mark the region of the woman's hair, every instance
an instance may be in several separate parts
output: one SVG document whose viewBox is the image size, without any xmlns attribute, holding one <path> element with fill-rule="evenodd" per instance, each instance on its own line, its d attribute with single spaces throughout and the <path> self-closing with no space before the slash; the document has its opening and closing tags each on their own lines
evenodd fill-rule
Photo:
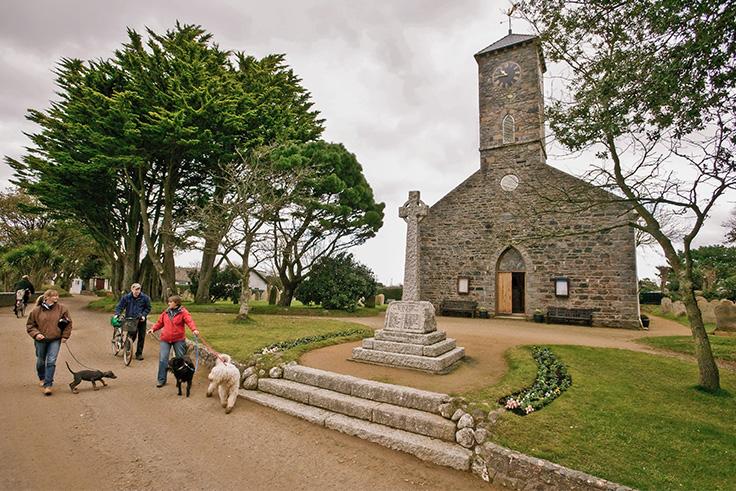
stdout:
<svg viewBox="0 0 736 491">
<path fill-rule="evenodd" d="M 168 297 L 168 301 L 173 301 L 177 306 L 177 307 L 181 306 L 182 300 L 180 296 L 178 295 L 172 295 Z"/>
<path fill-rule="evenodd" d="M 57 290 L 53 289 L 48 289 L 40 296 L 38 298 L 35 305 L 39 306 L 49 297 L 54 294 L 58 296 L 59 294 Z"/>
</svg>

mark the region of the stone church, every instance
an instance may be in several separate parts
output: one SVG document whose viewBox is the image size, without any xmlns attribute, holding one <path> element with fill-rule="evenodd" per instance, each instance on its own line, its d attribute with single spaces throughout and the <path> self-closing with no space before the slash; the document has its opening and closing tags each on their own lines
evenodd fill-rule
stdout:
<svg viewBox="0 0 736 491">
<path fill-rule="evenodd" d="M 536 309 L 544 311 L 552 306 L 594 309 L 593 326 L 640 328 L 634 230 L 628 226 L 621 226 L 630 216 L 627 209 L 611 195 L 546 164 L 544 125 L 543 74 L 546 68 L 539 40 L 536 36 L 510 33 L 475 55 L 479 71 L 480 140 L 480 168 L 432 206 L 419 224 L 419 283 L 421 300 L 431 301 L 437 309 L 443 300 L 473 300 L 492 315 L 530 317 Z"/>
</svg>

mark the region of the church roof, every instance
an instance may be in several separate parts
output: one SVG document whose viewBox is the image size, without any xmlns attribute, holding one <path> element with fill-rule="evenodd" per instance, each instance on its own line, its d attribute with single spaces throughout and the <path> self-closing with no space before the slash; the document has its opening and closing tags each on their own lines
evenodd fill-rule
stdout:
<svg viewBox="0 0 736 491">
<path fill-rule="evenodd" d="M 509 33 L 508 35 L 495 42 L 477 53 L 476 52 L 476 56 L 494 51 L 531 40 L 537 37 L 536 35 L 518 34 Z"/>
</svg>

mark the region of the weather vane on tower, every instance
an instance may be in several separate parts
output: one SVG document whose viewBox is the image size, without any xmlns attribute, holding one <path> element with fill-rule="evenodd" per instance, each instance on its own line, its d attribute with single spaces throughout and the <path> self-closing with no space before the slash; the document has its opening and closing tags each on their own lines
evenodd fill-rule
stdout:
<svg viewBox="0 0 736 491">
<path fill-rule="evenodd" d="M 512 15 L 518 7 L 520 3 L 516 2 L 518 3 L 512 3 L 508 10 L 504 11 L 502 13 L 508 17 L 508 27 L 509 25 L 508 34 L 512 34 L 512 28 L 511 23 Z"/>
</svg>

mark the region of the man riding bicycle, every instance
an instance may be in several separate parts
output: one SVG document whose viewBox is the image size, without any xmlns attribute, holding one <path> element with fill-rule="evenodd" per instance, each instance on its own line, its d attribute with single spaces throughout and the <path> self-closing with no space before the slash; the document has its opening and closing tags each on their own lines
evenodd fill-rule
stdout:
<svg viewBox="0 0 736 491">
<path fill-rule="evenodd" d="M 28 275 L 23 275 L 21 280 L 17 281 L 15 285 L 15 291 L 24 290 L 23 301 L 26 306 L 27 306 L 30 296 L 30 295 L 35 294 L 35 289 L 32 283 L 31 283 Z"/>
<path fill-rule="evenodd" d="M 133 283 L 131 286 L 131 292 L 122 296 L 115 309 L 115 315 L 119 316 L 124 312 L 125 318 L 138 320 L 137 328 L 135 332 L 130 332 L 129 336 L 132 341 L 137 341 L 135 358 L 138 360 L 143 360 L 143 350 L 145 339 L 146 323 L 146 319 L 151 310 L 151 302 L 150 297 L 143 293 L 139 283 Z"/>
</svg>

